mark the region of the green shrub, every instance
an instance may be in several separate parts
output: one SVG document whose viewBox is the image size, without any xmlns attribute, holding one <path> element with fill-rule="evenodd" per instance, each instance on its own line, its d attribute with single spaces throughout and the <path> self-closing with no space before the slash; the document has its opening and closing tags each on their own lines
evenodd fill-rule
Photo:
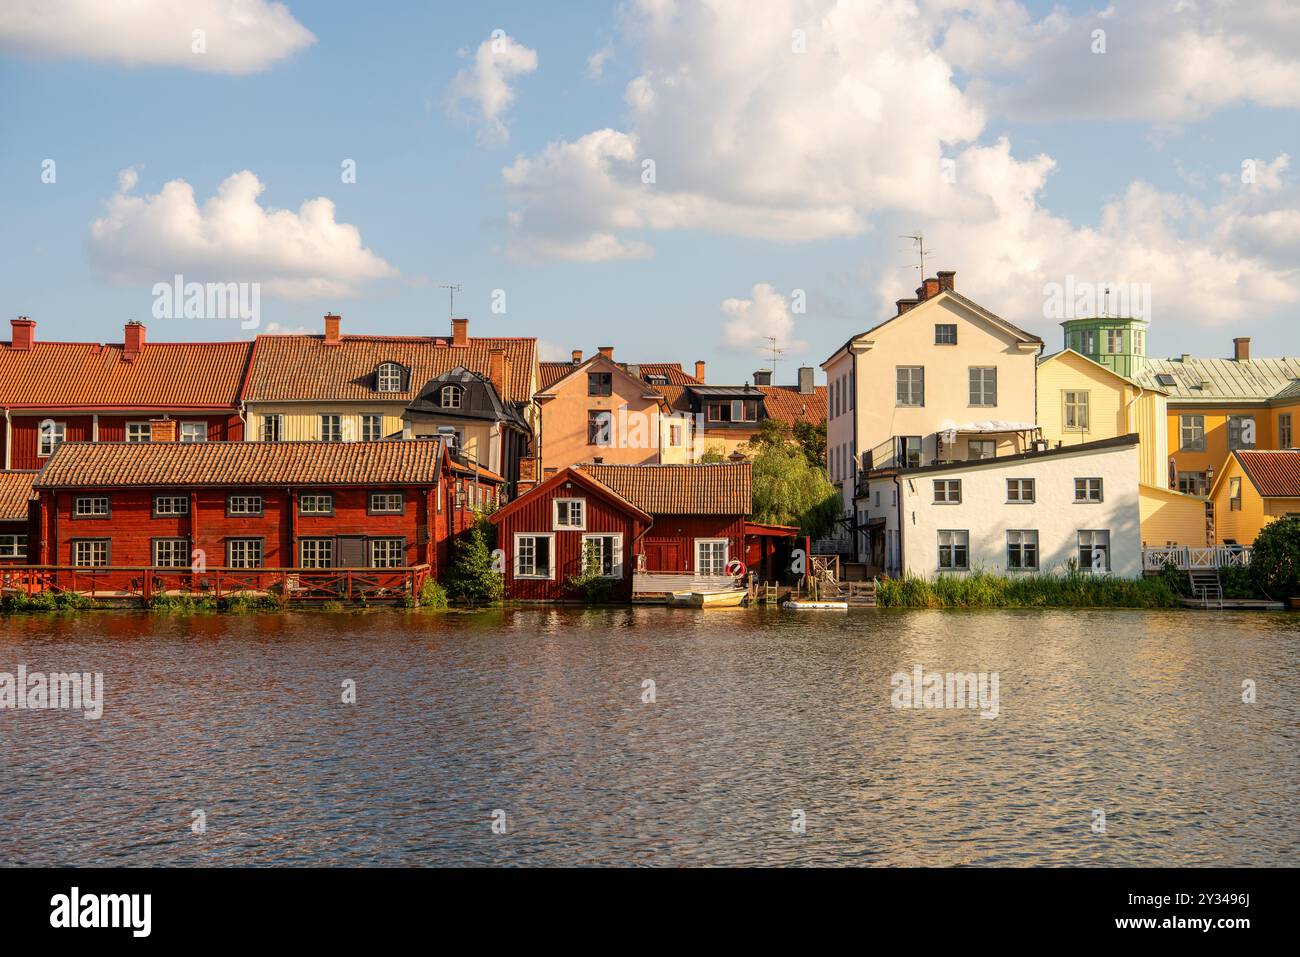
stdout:
<svg viewBox="0 0 1300 957">
<path fill-rule="evenodd" d="M 1285 517 L 1267 524 L 1256 537 L 1252 551 L 1250 569 L 1253 581 L 1266 596 L 1275 600 L 1283 600 L 1300 595 L 1300 517 Z"/>
<path fill-rule="evenodd" d="M 93 603 L 90 599 L 75 592 L 49 589 L 29 596 L 24 593 L 16 593 L 0 599 L 0 612 L 7 613 L 35 611 L 54 611 L 89 608 Z"/>
<path fill-rule="evenodd" d="M 423 583 L 415 600 L 420 607 L 441 608 L 448 607 L 449 602 L 446 590 L 433 578 L 428 578 Z"/>
<path fill-rule="evenodd" d="M 258 595 L 241 592 L 237 592 L 228 596 L 221 601 L 220 606 L 225 612 L 233 612 L 276 611 L 282 608 L 281 602 L 276 597 L 269 595 Z"/>
<path fill-rule="evenodd" d="M 149 602 L 150 610 L 187 612 L 210 611 L 217 610 L 217 601 L 211 596 L 202 594 L 198 595 L 188 594 L 169 595 L 160 593 L 152 595 Z"/>
<path fill-rule="evenodd" d="M 328 600 L 322 603 L 321 608 L 323 611 L 333 613 L 339 613 L 343 611 L 343 605 L 339 602 L 335 600 Z"/>
<path fill-rule="evenodd" d="M 504 594 L 504 577 L 493 569 L 492 546 L 495 530 L 485 516 L 478 516 L 474 524 L 455 541 L 455 554 L 447 575 L 447 593 L 456 601 L 475 606 L 495 603 L 501 600 Z"/>
<path fill-rule="evenodd" d="M 1253 599 L 1262 597 L 1250 569 L 1242 566 L 1227 566 L 1220 569 L 1220 577 L 1224 598 Z"/>
</svg>

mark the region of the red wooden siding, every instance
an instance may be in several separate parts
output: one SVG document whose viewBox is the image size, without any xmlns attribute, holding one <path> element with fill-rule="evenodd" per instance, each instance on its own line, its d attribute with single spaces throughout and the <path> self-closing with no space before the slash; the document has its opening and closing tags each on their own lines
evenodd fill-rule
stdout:
<svg viewBox="0 0 1300 957">
<path fill-rule="evenodd" d="M 646 571 L 682 573 L 695 571 L 695 539 L 727 539 L 729 543 L 728 554 L 730 559 L 744 559 L 744 535 L 745 517 L 740 515 L 700 516 L 654 515 L 654 523 L 645 536 Z M 676 544 L 680 568 L 660 567 L 659 557 L 671 552 L 670 544 Z"/>
<path fill-rule="evenodd" d="M 95 431 L 94 416 L 88 413 L 66 414 L 55 412 L 50 414 L 12 416 L 12 455 L 9 466 L 13 470 L 40 469 L 49 458 L 39 456 L 39 425 L 47 418 L 66 424 L 66 441 L 92 441 Z M 229 413 L 187 415 L 174 413 L 165 413 L 179 424 L 194 421 L 206 421 L 208 441 L 241 441 L 243 437 L 243 424 L 238 415 Z M 143 411 L 136 413 L 107 415 L 101 414 L 98 419 L 99 442 L 125 441 L 126 423 L 131 422 L 147 422 L 153 418 L 161 418 L 164 413 Z M 3 463 L 4 437 L 0 431 L 0 463 Z"/>
</svg>

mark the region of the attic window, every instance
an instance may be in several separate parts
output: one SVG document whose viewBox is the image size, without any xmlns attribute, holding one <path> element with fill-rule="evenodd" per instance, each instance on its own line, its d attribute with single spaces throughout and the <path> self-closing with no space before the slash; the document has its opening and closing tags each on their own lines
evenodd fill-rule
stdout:
<svg viewBox="0 0 1300 957">
<path fill-rule="evenodd" d="M 665 385 L 669 384 L 668 376 L 664 374 L 649 374 L 645 377 L 649 383 L 656 386 Z"/>
<path fill-rule="evenodd" d="M 458 409 L 462 407 L 462 389 L 454 385 L 447 385 L 441 389 L 440 404 L 443 408 L 452 409 Z"/>
<path fill-rule="evenodd" d="M 1173 375 L 1169 374 L 1157 374 L 1157 380 L 1158 384 L 1165 387 L 1172 387 L 1176 385 L 1176 381 Z"/>
<path fill-rule="evenodd" d="M 379 366 L 377 372 L 377 391 L 384 393 L 394 393 L 402 391 L 402 368 L 395 363 L 387 362 Z"/>
</svg>

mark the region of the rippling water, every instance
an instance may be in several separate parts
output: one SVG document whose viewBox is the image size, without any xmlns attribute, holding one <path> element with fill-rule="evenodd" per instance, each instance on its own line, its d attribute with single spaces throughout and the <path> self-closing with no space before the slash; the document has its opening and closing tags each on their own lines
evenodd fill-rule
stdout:
<svg viewBox="0 0 1300 957">
<path fill-rule="evenodd" d="M 102 720 L 57 711 L 0 711 L 0 864 L 431 865 L 435 864 L 1252 865 L 1300 863 L 1297 659 L 1300 615 L 1184 612 L 875 612 L 799 616 L 774 610 L 643 610 L 516 610 L 469 615 L 391 612 L 179 617 L 124 613 L 0 618 L 0 671 L 103 671 L 106 702 Z M 998 672 L 1001 714 L 992 721 L 963 710 L 903 710 L 890 707 L 891 675 L 920 664 L 928 671 Z M 357 704 L 340 702 L 344 680 L 356 681 Z M 1241 702 L 1244 679 L 1256 682 L 1258 702 Z M 492 833 L 492 812 L 504 810 L 507 834 Z M 206 834 L 190 831 L 195 808 L 206 814 Z M 806 834 L 791 833 L 795 809 L 806 814 Z M 642 703 L 644 679 L 655 681 L 656 702 Z M 1106 834 L 1091 829 L 1097 808 L 1105 811 Z"/>
</svg>

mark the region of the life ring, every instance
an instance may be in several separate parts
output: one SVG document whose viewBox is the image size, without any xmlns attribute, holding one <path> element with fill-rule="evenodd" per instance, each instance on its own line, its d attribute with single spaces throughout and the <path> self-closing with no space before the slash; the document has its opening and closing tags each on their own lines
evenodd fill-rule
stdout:
<svg viewBox="0 0 1300 957">
<path fill-rule="evenodd" d="M 745 564 L 740 559 L 732 559 L 727 564 L 725 570 L 727 575 L 734 578 L 739 578 L 744 576 L 747 571 Z"/>
</svg>

